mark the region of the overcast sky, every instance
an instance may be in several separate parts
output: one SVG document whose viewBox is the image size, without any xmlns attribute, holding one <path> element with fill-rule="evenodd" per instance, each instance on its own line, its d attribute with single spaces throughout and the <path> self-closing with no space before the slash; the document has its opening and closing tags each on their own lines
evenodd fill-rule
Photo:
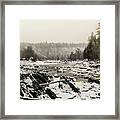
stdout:
<svg viewBox="0 0 120 120">
<path fill-rule="evenodd" d="M 21 20 L 20 23 L 20 42 L 38 43 L 41 42 L 53 42 L 58 43 L 56 42 L 65 43 L 84 43 L 88 42 L 88 36 L 92 33 L 90 32 L 95 32 L 96 27 L 97 27 L 98 20 Z"/>
</svg>

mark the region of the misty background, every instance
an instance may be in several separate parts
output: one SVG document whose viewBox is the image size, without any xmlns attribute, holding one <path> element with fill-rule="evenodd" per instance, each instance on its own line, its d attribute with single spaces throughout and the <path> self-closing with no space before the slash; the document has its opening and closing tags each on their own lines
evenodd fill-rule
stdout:
<svg viewBox="0 0 120 120">
<path fill-rule="evenodd" d="M 24 58 L 28 60 L 32 57 L 36 60 L 76 60 L 85 59 L 83 58 L 94 59 L 99 58 L 100 40 L 100 25 L 98 20 L 21 20 L 20 23 L 20 59 Z M 99 35 L 98 39 L 96 39 L 97 34 Z M 87 49 L 88 46 L 88 51 Z"/>
<path fill-rule="evenodd" d="M 87 43 L 88 41 L 88 36 L 93 32 L 96 30 L 96 25 L 97 27 L 98 20 L 21 20 L 20 23 L 20 42 L 36 43 L 45 42 L 50 42 L 59 43 L 57 42 L 64 43 Z"/>
</svg>

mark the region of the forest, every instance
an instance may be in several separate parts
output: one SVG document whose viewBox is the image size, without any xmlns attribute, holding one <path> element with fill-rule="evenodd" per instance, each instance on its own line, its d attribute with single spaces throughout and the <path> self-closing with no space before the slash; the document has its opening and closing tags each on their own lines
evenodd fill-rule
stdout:
<svg viewBox="0 0 120 120">
<path fill-rule="evenodd" d="M 100 58 L 100 25 L 99 23 L 95 33 L 93 31 L 91 34 L 88 38 L 88 43 L 81 43 L 77 44 L 73 43 L 52 43 L 42 42 L 37 44 L 29 43 L 21 43 L 20 46 L 20 59 L 30 60 L 28 59 L 30 59 L 34 61 L 39 60 L 64 60 L 73 61 L 86 59 L 91 60 L 99 60 Z"/>
</svg>

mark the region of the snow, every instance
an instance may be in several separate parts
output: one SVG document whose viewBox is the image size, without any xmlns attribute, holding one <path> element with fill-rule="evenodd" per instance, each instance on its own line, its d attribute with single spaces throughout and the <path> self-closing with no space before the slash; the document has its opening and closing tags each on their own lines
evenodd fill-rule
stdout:
<svg viewBox="0 0 120 120">
<path fill-rule="evenodd" d="M 62 100 L 69 99 L 78 99 L 85 100 L 96 99 L 100 99 L 100 84 L 99 84 L 95 82 L 89 82 L 88 79 L 91 78 L 97 81 L 100 81 L 100 68 L 98 67 L 92 67 L 99 64 L 98 62 L 90 61 L 74 61 L 66 63 L 65 63 L 61 61 L 56 61 L 49 60 L 45 61 L 38 61 L 34 62 L 30 61 L 20 61 L 20 75 L 30 73 L 31 75 L 34 73 L 38 72 L 42 74 L 43 73 L 47 76 L 49 81 L 47 87 L 57 95 L 56 99 L 64 99 Z M 37 95 L 37 98 L 41 100 L 49 100 L 51 99 L 44 91 L 39 95 Z M 25 79 L 20 79 L 21 82 L 23 81 L 32 87 L 33 81 L 29 76 Z M 70 83 L 64 83 L 65 79 L 66 79 L 71 83 L 78 89 L 79 89 L 79 93 L 73 91 L 69 84 Z M 29 88 L 29 90 L 22 84 L 21 83 L 21 88 L 23 86 L 26 90 L 26 91 L 39 92 L 32 89 L 34 88 Z M 29 93 L 23 94 L 25 95 L 20 97 L 24 97 L 29 98 L 30 94 Z M 62 78 L 60 77 L 64 76 L 64 78 Z M 49 84 L 50 82 L 51 80 L 51 84 Z M 49 77 L 50 75 L 51 77 L 51 78 Z"/>
</svg>

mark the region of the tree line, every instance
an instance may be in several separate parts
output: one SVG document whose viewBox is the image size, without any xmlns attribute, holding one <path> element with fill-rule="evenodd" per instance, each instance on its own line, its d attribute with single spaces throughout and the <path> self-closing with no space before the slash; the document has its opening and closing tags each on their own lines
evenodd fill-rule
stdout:
<svg viewBox="0 0 120 120">
<path fill-rule="evenodd" d="M 97 31 L 94 35 L 93 31 L 90 36 L 88 38 L 88 45 L 83 49 L 85 50 L 81 50 L 81 47 L 77 47 L 76 49 L 72 51 L 68 54 L 67 54 L 69 51 L 71 47 L 65 51 L 67 49 L 65 49 L 66 47 L 64 47 L 64 49 L 63 50 L 61 48 L 63 47 L 60 47 L 59 48 L 60 44 L 57 44 L 59 49 L 55 48 L 53 49 L 52 47 L 50 50 L 50 46 L 47 50 L 47 48 L 44 48 L 44 51 L 37 51 L 39 52 L 37 53 L 35 52 L 32 47 L 33 46 L 28 46 L 22 50 L 20 52 L 20 56 L 21 60 L 23 58 L 27 60 L 31 59 L 32 60 L 34 61 L 39 60 L 66 60 L 73 61 L 86 59 L 91 60 L 100 60 L 100 24 L 98 23 Z M 44 52 L 45 54 L 46 55 L 41 54 L 37 54 L 40 53 L 41 53 Z M 67 44 L 63 44 L 64 46 L 68 46 Z M 62 50 L 64 52 L 64 54 L 62 54 Z M 73 45 L 72 43 L 71 46 Z"/>
</svg>

